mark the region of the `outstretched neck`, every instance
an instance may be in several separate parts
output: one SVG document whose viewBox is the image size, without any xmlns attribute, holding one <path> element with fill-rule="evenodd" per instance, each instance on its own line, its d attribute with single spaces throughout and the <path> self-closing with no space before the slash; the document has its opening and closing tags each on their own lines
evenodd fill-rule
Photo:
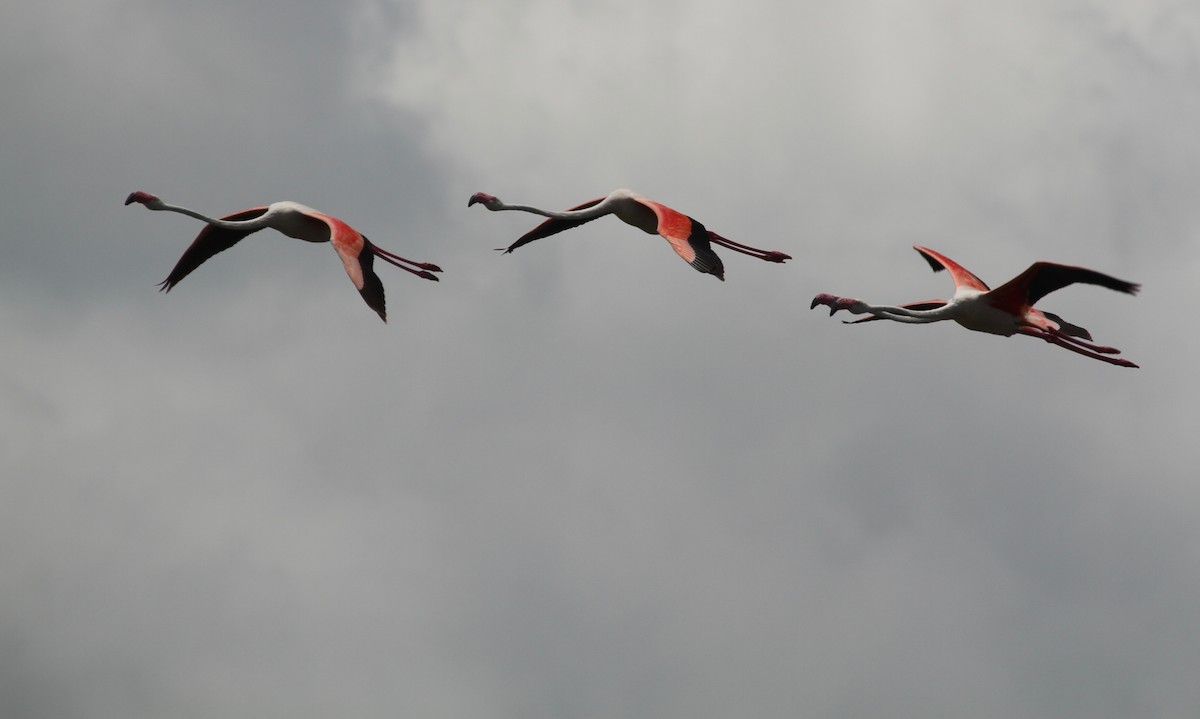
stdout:
<svg viewBox="0 0 1200 719">
<path fill-rule="evenodd" d="M 213 218 L 188 208 L 172 205 L 156 199 L 157 200 L 143 203 L 147 209 L 158 211 L 168 211 L 186 215 L 204 222 L 217 228 L 240 231 L 255 230 L 266 226 L 266 220 L 269 210 L 249 219 L 235 220 Z"/>
<path fill-rule="evenodd" d="M 554 211 L 523 205 L 512 205 L 500 202 L 488 208 L 497 211 L 521 211 L 546 217 L 551 219 L 568 220 L 574 220 L 589 219 L 601 216 L 608 213 L 608 207 L 602 202 L 590 207 L 576 210 Z"/>
<path fill-rule="evenodd" d="M 534 207 L 522 205 L 513 205 L 505 203 L 499 203 L 488 208 L 497 211 L 518 211 L 530 213 L 552 218 L 561 218 L 566 215 L 570 212 L 550 211 Z"/>
<path fill-rule="evenodd" d="M 851 312 L 855 314 L 869 313 L 881 318 L 904 323 L 912 323 L 916 324 L 937 322 L 952 318 L 954 309 L 951 302 L 933 309 L 921 310 L 895 306 L 875 306 L 863 304 L 859 309 L 851 308 Z"/>
<path fill-rule="evenodd" d="M 509 204 L 492 195 L 480 192 L 473 195 L 467 205 L 482 204 L 490 211 L 518 211 L 537 215 L 551 219 L 578 223 L 594 219 L 613 212 L 618 201 L 632 195 L 627 191 L 616 191 L 606 197 L 594 200 L 563 211 L 554 211 L 525 205 Z"/>
<path fill-rule="evenodd" d="M 221 226 L 229 223 L 226 221 L 209 217 L 193 210 L 187 208 L 171 205 L 160 201 L 152 204 L 148 203 L 145 205 L 148 209 L 158 211 L 168 211 L 183 214 L 213 225 Z"/>
</svg>

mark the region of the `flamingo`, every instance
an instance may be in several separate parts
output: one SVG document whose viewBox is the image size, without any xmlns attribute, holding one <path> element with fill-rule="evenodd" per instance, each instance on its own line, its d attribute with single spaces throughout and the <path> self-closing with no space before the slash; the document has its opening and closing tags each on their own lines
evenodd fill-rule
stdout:
<svg viewBox="0 0 1200 719">
<path fill-rule="evenodd" d="M 479 202 L 490 211 L 522 211 L 550 218 L 521 237 L 507 248 L 496 248 L 507 254 L 526 244 L 555 234 L 612 213 L 623 221 L 650 234 L 659 234 L 667 240 L 678 255 L 700 272 L 711 274 L 724 282 L 724 270 L 722 261 L 711 248 L 712 243 L 767 261 L 781 263 L 792 257 L 781 252 L 761 250 L 731 241 L 704 227 L 700 222 L 671 208 L 626 189 L 617 189 L 605 197 L 591 200 L 561 212 L 549 211 L 522 205 L 509 205 L 492 195 L 478 191 L 469 199 L 468 207 Z"/>
<path fill-rule="evenodd" d="M 1141 286 L 1090 269 L 1047 262 L 1036 262 L 1019 275 L 993 290 L 976 276 L 952 260 L 927 248 L 914 246 L 936 272 L 947 269 L 956 286 L 955 295 L 949 300 L 936 299 L 896 306 L 870 305 L 860 300 L 821 293 L 813 299 L 810 309 L 822 305 L 830 307 L 830 316 L 842 309 L 854 314 L 870 314 L 865 318 L 845 322 L 851 324 L 883 319 L 906 323 L 929 323 L 951 319 L 967 329 L 1005 336 L 1020 334 L 1041 339 L 1085 356 L 1115 365 L 1135 368 L 1139 366 L 1128 360 L 1109 356 L 1121 352 L 1115 348 L 1091 344 L 1092 337 L 1086 329 L 1067 322 L 1055 314 L 1034 309 L 1033 305 L 1047 294 L 1075 283 L 1096 285 L 1135 295 Z"/>
<path fill-rule="evenodd" d="M 411 261 L 375 246 L 364 236 L 341 220 L 295 202 L 283 201 L 248 209 L 215 219 L 186 208 L 170 205 L 154 195 L 136 190 L 127 197 L 124 204 L 140 203 L 150 210 L 175 212 L 195 218 L 207 223 L 160 286 L 160 291 L 168 292 L 185 277 L 212 256 L 231 247 L 246 236 L 263 228 L 272 228 L 290 237 L 314 243 L 330 242 L 341 259 L 352 282 L 368 305 L 386 322 L 385 295 L 382 283 L 371 267 L 376 256 L 389 263 L 427 280 L 439 281 L 433 272 L 442 272 L 436 264 Z"/>
</svg>

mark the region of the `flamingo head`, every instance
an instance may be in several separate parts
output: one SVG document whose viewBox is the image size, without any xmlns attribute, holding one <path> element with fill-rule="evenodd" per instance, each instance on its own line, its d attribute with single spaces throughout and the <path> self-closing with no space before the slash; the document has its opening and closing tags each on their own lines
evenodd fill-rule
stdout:
<svg viewBox="0 0 1200 719">
<path fill-rule="evenodd" d="M 503 204 L 497 197 L 483 192 L 477 192 L 470 197 L 468 204 L 469 207 L 479 202 L 489 209 L 494 210 Z"/>
<path fill-rule="evenodd" d="M 829 294 L 822 293 L 815 296 L 809 308 L 814 309 L 819 305 L 829 306 L 831 316 L 839 310 L 844 310 L 853 311 L 856 305 L 862 305 L 860 301 L 852 298 L 840 297 Z"/>
<path fill-rule="evenodd" d="M 133 191 L 127 198 L 123 204 L 128 205 L 134 203 L 139 203 L 149 207 L 153 206 L 160 205 L 161 201 L 158 197 L 143 191 Z"/>
</svg>

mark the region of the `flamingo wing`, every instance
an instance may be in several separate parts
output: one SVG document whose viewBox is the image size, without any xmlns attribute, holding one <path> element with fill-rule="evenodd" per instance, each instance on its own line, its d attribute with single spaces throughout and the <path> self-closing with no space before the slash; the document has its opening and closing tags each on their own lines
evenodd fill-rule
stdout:
<svg viewBox="0 0 1200 719">
<path fill-rule="evenodd" d="M 936 309 L 945 305 L 948 301 L 939 299 L 917 302 L 898 305 L 902 308 L 923 311 Z M 874 315 L 870 315 L 856 320 L 844 320 L 843 324 L 854 324 L 885 319 L 886 318 Z"/>
<path fill-rule="evenodd" d="M 995 306 L 1018 311 L 1022 308 L 1031 306 L 1048 294 L 1072 284 L 1079 283 L 1097 285 L 1125 293 L 1134 294 L 1140 289 L 1140 285 L 1122 280 L 1090 269 L 1047 262 L 1035 262 L 1022 273 L 999 287 L 990 294 L 989 301 Z"/>
<path fill-rule="evenodd" d="M 386 323 L 385 291 L 382 282 L 373 269 L 373 264 L 376 248 L 367 238 L 344 222 L 337 218 L 317 213 L 304 215 L 323 222 L 328 228 L 330 242 L 342 261 L 347 274 L 355 287 L 369 307 L 374 310 Z"/>
<path fill-rule="evenodd" d="M 688 216 L 662 204 L 643 198 L 637 198 L 637 202 L 653 211 L 657 219 L 657 233 L 666 239 L 679 256 L 700 272 L 714 275 L 724 281 L 724 271 L 722 260 L 711 248 L 708 230 L 699 222 Z"/>
<path fill-rule="evenodd" d="M 160 291 L 168 292 L 185 277 L 214 255 L 231 247 L 258 229 L 240 230 L 232 230 L 206 225 L 197 236 L 181 257 L 166 279 L 159 285 Z M 260 206 L 225 216 L 219 219 L 234 221 L 250 220 L 262 216 L 267 210 L 267 206 Z"/>
<path fill-rule="evenodd" d="M 956 289 L 964 287 L 975 289 L 984 292 L 989 291 L 989 287 L 980 279 L 972 273 L 957 263 L 941 254 L 924 247 L 913 246 L 926 260 L 935 273 L 946 269 L 955 283 Z"/>
<path fill-rule="evenodd" d="M 385 292 L 382 282 L 373 269 L 373 264 L 375 251 L 373 245 L 363 236 L 363 246 L 357 257 L 357 263 L 360 271 L 361 285 L 357 282 L 355 284 L 367 305 L 377 313 L 384 322 L 386 322 Z M 356 278 L 351 275 L 352 282 Z"/>
<path fill-rule="evenodd" d="M 504 254 L 510 253 L 517 248 L 529 243 L 581 225 L 596 218 L 592 217 L 576 220 L 548 219 L 518 239 L 504 250 Z M 590 208 L 602 202 L 605 198 L 600 197 L 567 209 L 570 211 L 575 211 Z"/>
</svg>

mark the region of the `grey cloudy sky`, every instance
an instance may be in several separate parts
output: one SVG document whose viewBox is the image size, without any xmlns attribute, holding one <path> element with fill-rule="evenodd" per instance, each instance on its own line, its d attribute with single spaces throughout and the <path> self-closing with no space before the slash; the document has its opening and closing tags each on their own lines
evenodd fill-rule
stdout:
<svg viewBox="0 0 1200 719">
<path fill-rule="evenodd" d="M 1200 272 L 1200 6 L 1182 0 L 1021 2 L 554 2 L 543 0 L 311 3 L 74 1 L 0 6 L 0 210 L 5 224 L 0 249 L 0 714 L 7 717 L 938 717 L 1194 717 L 1200 709 L 1200 558 L 1197 339 L 1186 316 Z M 893 303 L 948 295 L 950 280 L 932 274 L 910 245 L 935 247 L 995 284 L 1040 259 L 1084 265 L 1145 284 L 1137 298 L 1086 286 L 1061 291 L 1043 302 L 1143 366 L 1119 369 L 1032 340 L 989 337 L 950 326 L 844 325 L 807 307 L 822 290 Z M 191 219 L 120 204 L 136 188 L 213 215 L 289 198 L 342 217 L 384 248 L 446 268 L 437 286 L 382 266 L 391 320 L 386 326 L 357 297 L 332 250 L 264 232 L 208 262 L 166 297 L 154 290 L 200 227 Z M 663 243 L 609 218 L 503 256 L 495 252 L 535 224 L 535 218 L 465 207 L 474 190 L 533 205 L 564 208 L 624 185 L 673 206 L 732 239 L 795 256 L 782 267 L 725 252 L 727 283 L 690 270 Z"/>
</svg>

